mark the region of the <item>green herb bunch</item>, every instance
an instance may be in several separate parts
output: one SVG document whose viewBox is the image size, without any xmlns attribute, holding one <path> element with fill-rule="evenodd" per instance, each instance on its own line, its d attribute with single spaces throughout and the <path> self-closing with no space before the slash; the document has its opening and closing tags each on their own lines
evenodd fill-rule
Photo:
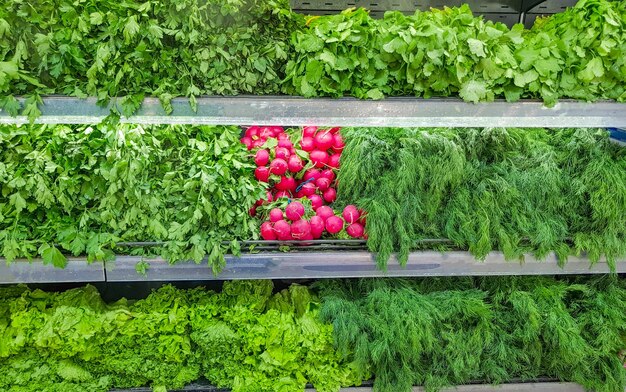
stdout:
<svg viewBox="0 0 626 392">
<path fill-rule="evenodd" d="M 626 255 L 626 150 L 609 141 L 607 131 L 600 129 L 547 129 L 489 128 L 445 129 L 347 128 L 342 130 L 346 142 L 339 174 L 339 204 L 355 204 L 367 211 L 368 247 L 378 254 L 378 264 L 384 268 L 392 252 L 399 252 L 400 264 L 406 263 L 409 251 L 416 248 L 418 240 L 432 238 L 449 238 L 456 248 L 466 249 L 482 260 L 490 251 L 501 250 L 507 259 L 518 259 L 528 252 L 542 258 L 555 251 L 563 263 L 569 255 L 586 253 L 594 263 L 604 255 L 611 264 L 618 257 Z"/>
<path fill-rule="evenodd" d="M 139 106 L 144 96 L 157 96 L 169 112 L 171 99 L 176 96 L 190 96 L 193 106 L 196 95 L 272 94 L 279 92 L 279 84 L 287 54 L 289 35 L 297 23 L 286 0 L 217 0 L 113 1 L 69 2 L 65 0 L 33 1 L 12 0 L 4 3 L 0 10 L 0 105 L 14 115 L 21 109 L 14 95 L 29 96 L 23 113 L 32 117 L 38 115 L 37 104 L 42 94 L 60 94 L 80 97 L 93 96 L 104 104 L 112 97 L 121 97 L 125 115 L 130 114 Z"/>
<path fill-rule="evenodd" d="M 216 273 L 224 264 L 224 252 L 238 253 L 239 246 L 236 240 L 258 239 L 258 223 L 248 215 L 248 209 L 265 194 L 263 186 L 255 179 L 247 150 L 239 141 L 240 130 L 236 127 L 186 126 L 152 126 L 103 124 L 98 126 L 7 126 L 0 128 L 0 181 L 2 185 L 0 203 L 0 255 L 10 262 L 16 258 L 41 256 L 45 262 L 61 267 L 67 262 L 63 253 L 87 256 L 89 261 L 108 259 L 116 253 L 128 253 L 130 249 L 115 249 L 117 242 L 154 241 L 163 243 L 161 247 L 133 249 L 132 254 L 159 255 L 172 262 L 179 260 L 201 261 L 206 255 Z M 223 241 L 231 241 L 229 245 L 223 245 Z"/>
<path fill-rule="evenodd" d="M 309 97 L 350 95 L 355 97 L 380 99 L 386 96 L 459 96 L 468 102 L 491 101 L 501 96 L 512 102 L 521 98 L 541 98 L 551 106 L 561 97 L 589 100 L 608 99 L 624 100 L 626 76 L 626 13 L 622 2 L 605 0 L 580 0 L 576 6 L 539 22 L 530 30 L 524 30 L 523 25 L 508 26 L 474 17 L 468 6 L 430 10 L 406 16 L 398 12 L 387 12 L 382 20 L 373 19 L 362 9 L 345 11 L 339 15 L 325 16 L 310 20 L 307 26 L 292 35 L 293 55 L 288 64 L 285 91 Z"/>
<path fill-rule="evenodd" d="M 424 385 L 426 391 L 437 391 L 444 387 L 470 383 L 477 380 L 496 384 L 516 379 L 529 380 L 546 377 L 577 383 L 589 390 L 601 392 L 622 392 L 626 384 L 626 371 L 619 353 L 626 347 L 626 291 L 622 282 L 608 278 L 563 281 L 543 277 L 453 278 L 411 280 L 393 279 L 379 280 L 327 281 L 319 283 L 323 300 L 321 319 L 333 323 L 336 348 L 343 353 L 352 352 L 358 369 L 374 373 L 374 392 L 409 392 L 413 385 Z"/>
</svg>

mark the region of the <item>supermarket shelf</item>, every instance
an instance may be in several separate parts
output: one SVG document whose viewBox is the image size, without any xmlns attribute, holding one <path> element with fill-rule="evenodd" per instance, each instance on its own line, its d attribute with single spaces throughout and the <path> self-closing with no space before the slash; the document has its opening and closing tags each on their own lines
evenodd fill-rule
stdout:
<svg viewBox="0 0 626 392">
<path fill-rule="evenodd" d="M 192 111 L 187 98 L 174 99 L 172 103 L 173 111 L 170 115 L 166 114 L 157 98 L 147 98 L 137 113 L 129 118 L 121 118 L 122 122 L 145 124 L 202 124 L 225 125 L 272 125 L 293 126 L 312 125 L 394 127 L 570 127 L 603 127 L 626 128 L 626 104 L 607 101 L 592 103 L 563 100 L 551 108 L 546 108 L 541 101 L 528 100 L 512 103 L 501 101 L 473 104 L 454 99 L 389 98 L 377 101 L 348 98 L 338 99 L 267 96 L 263 97 L 240 96 L 236 97 L 206 97 L 197 99 L 197 112 Z M 42 115 L 36 119 L 37 123 L 55 124 L 64 123 L 88 124 L 97 123 L 104 119 L 117 104 L 112 102 L 108 107 L 97 106 L 95 98 L 84 99 L 55 96 L 43 98 Z M 0 109 L 0 123 L 28 123 L 25 116 L 12 117 Z"/>
<path fill-rule="evenodd" d="M 559 267 L 556 256 L 552 254 L 542 261 L 537 260 L 530 256 L 526 257 L 524 264 L 517 261 L 506 261 L 502 253 L 492 252 L 483 262 L 475 260 L 468 252 L 458 251 L 447 252 L 423 251 L 411 253 L 406 267 L 401 267 L 396 260 L 390 260 L 387 271 L 381 271 L 376 265 L 374 255 L 365 251 L 299 252 L 245 254 L 238 258 L 233 256 L 227 257 L 227 266 L 218 276 L 214 276 L 206 263 L 181 262 L 171 265 L 161 259 L 144 260 L 148 265 L 146 274 L 139 274 L 136 270 L 136 265 L 143 259 L 133 256 L 119 256 L 115 261 L 106 263 L 106 274 L 108 282 L 149 281 L 174 281 L 260 279 L 310 279 L 333 278 L 384 277 L 470 276 L 513 275 L 601 274 L 610 273 L 609 264 L 601 261 L 591 267 L 588 258 L 570 258 L 563 268 Z M 617 272 L 621 273 L 626 272 L 626 260 L 617 263 Z"/>
<path fill-rule="evenodd" d="M 383 277 L 473 276 L 526 275 L 604 274 L 610 272 L 608 264 L 603 260 L 592 266 L 586 257 L 570 257 L 564 266 L 560 267 L 556 256 L 552 253 L 544 260 L 538 260 L 528 255 L 524 262 L 506 261 L 502 253 L 496 252 L 489 254 L 485 261 L 477 261 L 468 252 L 460 251 L 443 252 L 423 251 L 410 253 L 408 264 L 403 268 L 393 259 L 389 261 L 387 271 L 380 270 L 376 265 L 374 255 L 366 251 L 312 251 L 266 252 L 251 254 L 244 254 L 240 257 L 226 256 L 226 268 L 217 276 L 213 275 L 207 263 L 181 262 L 172 265 L 161 259 L 143 259 L 148 266 L 145 274 L 138 273 L 136 267 L 142 258 L 138 256 L 118 256 L 114 262 L 88 264 L 85 258 L 70 258 L 67 268 L 61 269 L 43 264 L 39 258 L 31 262 L 20 260 L 8 265 L 0 258 L 0 284 L 31 283 L 104 282 L 235 280 L 256 279 L 305 279 Z M 626 273 L 626 261 L 619 261 L 617 265 L 617 273 Z"/>
<path fill-rule="evenodd" d="M 67 267 L 63 269 L 57 268 L 49 264 L 45 266 L 40 260 L 36 259 L 31 262 L 24 260 L 17 260 L 8 265 L 4 259 L 0 259 L 0 284 L 31 283 L 59 283 L 82 282 L 104 282 L 105 278 L 104 263 L 94 263 L 88 264 L 85 259 L 75 258 L 69 258 Z"/>
<path fill-rule="evenodd" d="M 579 385 L 574 383 L 566 383 L 549 382 L 545 383 L 523 383 L 494 385 L 486 384 L 466 385 L 462 385 L 454 387 L 442 388 L 440 392 L 583 392 L 586 390 Z M 373 387 L 355 387 L 353 388 L 342 388 L 340 392 L 373 392 Z M 419 387 L 413 387 L 411 392 L 426 392 L 425 388 Z M 311 388 L 305 392 L 315 392 Z"/>
<path fill-rule="evenodd" d="M 546 382 L 539 382 L 535 383 L 514 383 L 498 385 L 485 384 L 463 385 L 441 389 L 440 392 L 583 392 L 586 390 L 579 385 L 574 383 Z M 194 384 L 183 389 L 177 390 L 171 392 L 226 392 L 229 390 L 212 387 L 200 384 Z M 373 388 L 369 386 L 367 387 L 353 387 L 340 389 L 340 392 L 373 392 Z M 115 389 L 114 392 L 150 392 L 151 388 L 134 388 L 132 389 Z M 425 392 L 425 389 L 421 387 L 413 387 L 411 392 Z M 315 392 L 316 390 L 312 388 L 307 388 L 303 392 Z"/>
</svg>

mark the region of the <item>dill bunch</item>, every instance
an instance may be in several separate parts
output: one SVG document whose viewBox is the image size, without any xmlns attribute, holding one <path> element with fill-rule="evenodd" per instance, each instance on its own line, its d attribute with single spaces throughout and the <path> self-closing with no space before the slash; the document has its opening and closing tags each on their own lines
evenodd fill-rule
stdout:
<svg viewBox="0 0 626 392">
<path fill-rule="evenodd" d="M 554 251 L 564 263 L 568 256 L 586 253 L 594 263 L 604 256 L 613 268 L 615 259 L 626 254 L 626 162 L 624 149 L 610 143 L 607 132 L 600 129 L 443 128 L 411 129 L 389 128 L 353 128 L 344 130 L 346 145 L 342 155 L 342 168 L 339 174 L 339 204 L 353 203 L 368 211 L 368 248 L 376 253 L 379 266 L 383 269 L 392 253 L 397 252 L 400 263 L 405 264 L 411 251 L 422 238 L 449 238 L 456 247 L 469 250 L 477 259 L 484 259 L 490 251 L 499 250 L 510 260 L 523 258 L 524 253 L 531 253 L 539 259 Z"/>
<path fill-rule="evenodd" d="M 622 392 L 626 383 L 626 374 L 618 354 L 626 347 L 626 292 L 622 283 L 613 277 L 561 280 L 545 277 L 502 277 L 472 278 L 466 277 L 410 280 L 393 279 L 326 281 L 317 284 L 323 300 L 320 316 L 323 321 L 332 323 L 336 349 L 344 353 L 352 353 L 355 363 L 364 371 L 374 374 L 374 391 L 379 392 L 397 392 L 410 391 L 413 385 L 423 385 L 427 391 L 437 391 L 444 387 L 480 381 L 498 384 L 516 379 L 529 380 L 546 377 L 579 383 L 589 390 L 608 392 Z"/>
</svg>

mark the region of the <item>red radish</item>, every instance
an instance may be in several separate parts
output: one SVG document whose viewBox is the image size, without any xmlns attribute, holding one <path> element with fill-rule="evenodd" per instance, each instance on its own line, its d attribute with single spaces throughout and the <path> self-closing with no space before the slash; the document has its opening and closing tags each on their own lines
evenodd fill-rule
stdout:
<svg viewBox="0 0 626 392">
<path fill-rule="evenodd" d="M 302 170 L 304 166 L 302 161 L 299 156 L 295 155 L 291 155 L 288 160 L 288 167 L 289 171 L 293 173 L 297 173 L 301 171 Z"/>
<path fill-rule="evenodd" d="M 319 178 L 321 174 L 319 170 L 312 168 L 305 171 L 303 178 L 304 181 L 311 179 L 309 178 L 313 178 L 315 179 Z"/>
<path fill-rule="evenodd" d="M 316 185 L 312 182 L 310 182 L 303 185 L 302 184 L 301 190 L 303 195 L 305 196 L 309 196 L 314 195 L 317 189 Z"/>
<path fill-rule="evenodd" d="M 333 216 L 328 217 L 325 222 L 325 227 L 327 231 L 331 234 L 335 234 L 340 232 L 343 228 L 343 224 L 344 224 L 343 220 L 337 216 L 333 215 Z"/>
<path fill-rule="evenodd" d="M 335 201 L 336 199 L 336 190 L 333 188 L 328 188 L 327 190 L 323 192 L 323 196 L 324 200 L 328 203 L 331 203 Z"/>
<path fill-rule="evenodd" d="M 270 156 L 268 151 L 264 149 L 261 149 L 256 152 L 254 161 L 257 166 L 264 166 L 268 164 Z"/>
<path fill-rule="evenodd" d="M 322 171 L 321 172 L 320 176 L 328 179 L 332 182 L 335 178 L 335 174 L 333 170 L 331 169 L 326 169 Z"/>
<path fill-rule="evenodd" d="M 269 203 L 273 202 L 273 196 L 271 192 L 270 191 L 266 191 L 266 201 Z"/>
<path fill-rule="evenodd" d="M 314 138 L 317 149 L 324 151 L 325 151 L 331 148 L 334 140 L 332 133 L 328 130 L 324 131 L 322 131 L 317 133 Z"/>
<path fill-rule="evenodd" d="M 320 206 L 316 211 L 316 215 L 323 219 L 325 222 L 329 217 L 334 216 L 334 212 L 331 207 L 327 206 L 323 205 L 325 206 Z"/>
<path fill-rule="evenodd" d="M 264 182 L 268 182 L 270 173 L 270 169 L 269 169 L 265 166 L 260 166 L 255 169 L 255 178 L 259 181 Z"/>
<path fill-rule="evenodd" d="M 283 127 L 277 126 L 273 126 L 269 127 L 273 132 L 276 135 L 280 134 L 278 133 L 283 133 L 284 131 Z"/>
<path fill-rule="evenodd" d="M 338 127 L 334 127 L 329 130 L 332 134 L 337 134 L 340 130 L 342 128 Z"/>
<path fill-rule="evenodd" d="M 362 237 L 364 233 L 364 229 L 362 225 L 358 223 L 352 223 L 346 228 L 346 232 L 352 237 L 354 238 L 358 238 Z"/>
<path fill-rule="evenodd" d="M 247 128 L 245 132 L 245 136 L 251 138 L 254 134 L 254 136 L 258 135 L 259 127 L 257 126 L 252 126 L 248 128 Z"/>
<path fill-rule="evenodd" d="M 315 182 L 316 185 L 319 190 L 323 192 L 324 191 L 325 191 L 330 187 L 331 181 L 328 179 L 324 177 L 319 177 Z"/>
<path fill-rule="evenodd" d="M 314 211 L 316 210 L 324 204 L 322 197 L 316 194 L 311 195 L 307 196 L 311 202 L 312 208 Z"/>
<path fill-rule="evenodd" d="M 276 136 L 279 141 L 282 140 L 287 139 L 290 137 L 282 131 L 278 133 L 277 132 Z"/>
<path fill-rule="evenodd" d="M 270 210 L 269 216 L 270 222 L 276 222 L 280 220 L 284 219 L 282 210 L 278 208 L 272 208 L 274 209 Z"/>
<path fill-rule="evenodd" d="M 276 158 L 271 162 L 270 167 L 270 173 L 273 174 L 282 175 L 286 172 L 288 167 L 287 163 L 284 159 L 278 158 Z"/>
<path fill-rule="evenodd" d="M 283 191 L 295 191 L 296 187 L 296 183 L 294 178 L 290 177 L 282 176 L 279 182 L 275 185 L 276 189 Z"/>
<path fill-rule="evenodd" d="M 307 197 L 308 196 L 304 194 L 301 188 L 300 190 L 295 193 L 295 198 L 299 198 L 298 199 Z"/>
<path fill-rule="evenodd" d="M 310 222 L 310 230 L 313 237 L 313 239 L 319 239 L 322 235 L 324 231 L 325 227 L 324 220 L 320 217 L 316 215 L 316 216 L 311 217 Z"/>
<path fill-rule="evenodd" d="M 287 138 L 283 138 L 278 141 L 278 147 L 284 147 L 282 148 L 292 149 L 293 147 L 293 145 L 290 139 Z"/>
<path fill-rule="evenodd" d="M 280 191 L 275 194 L 275 200 L 277 200 L 280 198 L 289 198 L 291 197 L 291 193 L 289 191 L 285 190 L 281 191 Z"/>
<path fill-rule="evenodd" d="M 295 147 L 294 149 L 293 147 L 288 151 L 290 151 L 290 155 L 295 155 L 296 153 Z"/>
<path fill-rule="evenodd" d="M 280 220 L 274 223 L 274 230 L 278 239 L 283 241 L 290 240 L 291 238 L 291 227 L 289 223 L 284 220 Z"/>
<path fill-rule="evenodd" d="M 300 219 L 305 214 L 305 210 L 304 206 L 299 202 L 295 201 L 288 204 L 285 210 L 285 214 L 288 219 L 292 221 L 296 221 Z"/>
<path fill-rule="evenodd" d="M 315 148 L 315 143 L 313 138 L 309 137 L 303 137 L 300 142 L 301 149 L 307 152 L 312 152 Z"/>
<path fill-rule="evenodd" d="M 278 158 L 282 159 L 286 161 L 289 158 L 290 154 L 289 149 L 282 147 L 276 147 L 275 150 L 275 157 Z"/>
<path fill-rule="evenodd" d="M 328 153 L 325 151 L 319 150 L 315 150 L 311 152 L 310 153 L 310 159 L 313 164 L 318 168 L 322 168 L 323 167 L 327 164 L 329 157 Z"/>
<path fill-rule="evenodd" d="M 329 166 L 336 169 L 340 167 L 340 154 L 332 154 L 329 158 L 328 162 L 328 166 Z"/>
<path fill-rule="evenodd" d="M 248 132 L 246 132 L 246 136 L 247 136 L 254 140 L 258 138 L 259 136 L 260 128 L 258 127 L 252 127 L 248 129 Z"/>
<path fill-rule="evenodd" d="M 261 224 L 260 231 L 261 235 L 264 240 L 276 240 L 276 233 L 275 233 L 271 222 L 264 222 Z"/>
<path fill-rule="evenodd" d="M 315 126 L 305 126 L 303 129 L 303 136 L 306 137 L 313 137 L 317 131 L 317 127 Z"/>
<path fill-rule="evenodd" d="M 258 140 L 254 140 L 251 145 L 252 148 L 257 148 L 263 146 L 263 145 L 265 142 L 265 141 L 261 139 L 256 139 Z"/>
<path fill-rule="evenodd" d="M 345 145 L 342 137 L 341 134 L 338 133 L 333 136 L 333 142 L 332 147 L 335 151 L 340 152 L 344 149 Z"/>
<path fill-rule="evenodd" d="M 257 206 L 255 205 L 249 209 L 249 215 L 252 216 L 256 216 L 256 212 Z"/>
<path fill-rule="evenodd" d="M 266 140 L 275 136 L 273 131 L 269 128 L 265 127 L 260 130 L 259 135 L 260 138 Z"/>
<path fill-rule="evenodd" d="M 344 209 L 342 215 L 346 222 L 350 224 L 354 223 L 358 221 L 360 217 L 360 215 L 359 211 L 356 206 L 352 205 L 347 205 Z"/>
<path fill-rule="evenodd" d="M 241 143 L 245 145 L 249 151 L 250 150 L 252 149 L 252 142 L 253 142 L 251 138 L 249 137 L 244 137 L 240 139 Z"/>
<path fill-rule="evenodd" d="M 311 234 L 311 229 L 310 224 L 307 220 L 301 219 L 296 221 L 291 225 L 291 233 L 293 238 L 296 239 L 304 239 L 302 238 L 308 235 Z"/>
<path fill-rule="evenodd" d="M 309 232 L 301 238 L 301 240 L 306 241 L 315 239 L 311 233 Z M 302 245 L 312 245 L 312 243 L 305 243 Z"/>
</svg>

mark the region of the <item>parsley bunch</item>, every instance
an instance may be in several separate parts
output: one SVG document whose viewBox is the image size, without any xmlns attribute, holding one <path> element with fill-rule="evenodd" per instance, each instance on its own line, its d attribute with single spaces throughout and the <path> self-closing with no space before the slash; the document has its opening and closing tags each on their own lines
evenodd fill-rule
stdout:
<svg viewBox="0 0 626 392">
<path fill-rule="evenodd" d="M 128 253 L 130 249 L 115 249 L 116 242 L 163 241 L 165 245 L 155 248 L 133 250 L 132 254 L 159 255 L 172 262 L 179 260 L 194 260 L 198 263 L 206 256 L 216 272 L 224 265 L 224 252 L 238 252 L 237 242 L 225 247 L 222 241 L 258 239 L 258 222 L 248 215 L 249 208 L 266 193 L 254 176 L 247 150 L 239 141 L 239 127 L 136 126 L 103 124 L 95 127 L 47 126 L 0 127 L 0 181 L 2 185 L 0 203 L 0 255 L 10 261 L 18 257 L 43 257 L 44 261 L 62 267 L 67 262 L 63 253 L 87 256 L 89 261 L 107 259 L 118 253 Z"/>
<path fill-rule="evenodd" d="M 60 94 L 80 97 L 93 96 L 103 103 L 114 97 L 123 97 L 124 114 L 131 114 L 140 104 L 144 96 L 155 96 L 160 98 L 166 109 L 170 110 L 169 101 L 176 96 L 187 96 L 193 99 L 198 95 L 277 94 L 288 50 L 288 40 L 296 20 L 286 0 L 185 0 L 117 1 L 99 0 L 88 2 L 9 0 L 0 7 L 0 106 L 15 115 L 20 109 L 14 95 L 29 95 L 23 113 L 32 117 L 38 115 L 39 96 L 45 94 Z"/>
</svg>

